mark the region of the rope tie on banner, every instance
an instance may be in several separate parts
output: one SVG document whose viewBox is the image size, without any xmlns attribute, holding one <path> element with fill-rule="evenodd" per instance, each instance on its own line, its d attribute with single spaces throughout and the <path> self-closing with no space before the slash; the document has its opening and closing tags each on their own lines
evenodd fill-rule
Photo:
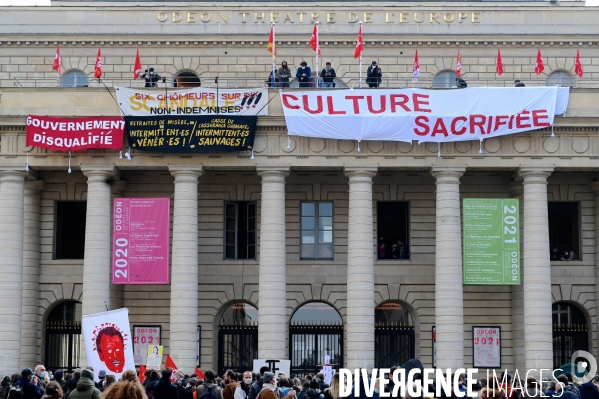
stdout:
<svg viewBox="0 0 599 399">
<path fill-rule="evenodd" d="M 482 147 L 483 139 L 481 138 L 479 142 L 479 154 L 482 154 L 483 152 Z"/>
<path fill-rule="evenodd" d="M 131 162 L 132 157 L 131 159 L 131 148 L 129 145 L 127 152 L 126 151 L 125 156 L 129 162 L 130 160 Z"/>
<path fill-rule="evenodd" d="M 360 153 L 361 151 L 360 144 L 360 140 L 358 140 L 358 145 L 357 152 Z"/>
<path fill-rule="evenodd" d="M 69 156 L 68 171 L 69 175 L 71 172 L 71 151 L 69 151 Z"/>
<path fill-rule="evenodd" d="M 441 157 L 441 153 L 440 150 L 441 146 L 439 145 L 442 143 L 438 142 L 438 157 Z"/>
<path fill-rule="evenodd" d="M 287 150 L 289 151 L 291 150 L 291 146 L 290 137 L 288 136 Z"/>
<path fill-rule="evenodd" d="M 28 152 L 26 152 L 26 166 L 25 171 L 27 171 L 28 173 L 29 169 L 29 159 Z"/>
<path fill-rule="evenodd" d="M 252 147 L 251 155 L 250 159 L 253 160 L 255 159 L 254 154 L 254 150 Z"/>
<path fill-rule="evenodd" d="M 551 137 L 555 137 L 554 132 L 554 127 L 555 126 L 551 125 Z"/>
<path fill-rule="evenodd" d="M 119 159 L 122 159 L 123 157 L 122 148 L 119 152 Z"/>
</svg>

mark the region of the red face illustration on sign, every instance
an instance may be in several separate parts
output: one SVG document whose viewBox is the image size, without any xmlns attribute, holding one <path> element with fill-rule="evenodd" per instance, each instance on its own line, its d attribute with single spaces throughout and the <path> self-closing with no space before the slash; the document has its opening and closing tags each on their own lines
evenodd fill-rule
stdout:
<svg viewBox="0 0 599 399">
<path fill-rule="evenodd" d="M 114 373 L 120 373 L 123 371 L 125 364 L 124 341 L 120 332 L 111 326 L 99 332 L 96 340 L 97 350 L 100 360 L 104 362 L 107 368 Z"/>
</svg>

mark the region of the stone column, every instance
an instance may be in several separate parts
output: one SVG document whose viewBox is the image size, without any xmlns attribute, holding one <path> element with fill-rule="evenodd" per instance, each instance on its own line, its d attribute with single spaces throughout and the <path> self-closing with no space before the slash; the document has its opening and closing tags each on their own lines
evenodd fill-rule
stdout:
<svg viewBox="0 0 599 399">
<path fill-rule="evenodd" d="M 524 312 L 523 269 L 521 266 L 521 285 L 511 286 L 512 315 L 513 345 L 513 368 L 517 370 L 525 370 L 525 349 Z M 521 181 L 510 181 L 508 187 L 512 197 L 519 199 L 519 214 L 523 215 L 523 200 L 522 198 L 524 189 Z M 524 224 L 521 217 L 519 237 L 523 237 L 523 233 Z"/>
<path fill-rule="evenodd" d="M 374 288 L 374 256 L 373 231 L 372 180 L 377 171 L 377 167 L 367 167 L 363 168 L 345 168 L 345 173 L 349 178 L 348 242 L 347 295 L 346 342 L 347 346 L 345 367 L 363 367 L 370 368 L 374 367 L 374 340 L 375 336 L 374 315 L 375 311 Z"/>
<path fill-rule="evenodd" d="M 547 188 L 547 180 L 553 169 L 545 168 L 521 168 L 518 173 L 524 180 L 524 232 L 523 237 L 524 259 L 523 265 L 524 289 L 525 365 L 526 369 L 551 369 L 553 365 L 551 276 L 549 238 Z"/>
<path fill-rule="evenodd" d="M 170 326 L 170 355 L 178 367 L 185 372 L 191 372 L 196 366 L 197 343 L 198 307 L 198 281 L 199 277 L 198 258 L 198 178 L 203 174 L 203 166 L 169 166 L 169 171 L 174 177 L 174 204 L 171 275 Z"/>
<path fill-rule="evenodd" d="M 111 192 L 109 180 L 116 174 L 116 168 L 111 165 L 81 165 L 81 170 L 88 179 L 86 213 L 85 248 L 84 254 L 82 300 L 82 316 L 106 311 L 106 305 L 110 300 L 111 268 Z M 84 343 L 82 344 L 80 365 L 87 366 L 87 360 Z"/>
<path fill-rule="evenodd" d="M 26 172 L 1 168 L 0 173 L 0 270 L 1 275 L 0 282 L 0 323 L 2 330 L 0 337 L 0 361 L 5 355 L 6 364 L 0 370 L 3 374 L 16 372 L 20 368 L 21 335 L 21 325 L 22 319 L 21 315 L 23 283 L 22 278 L 23 256 L 24 206 L 24 189 Z"/>
<path fill-rule="evenodd" d="M 30 366 L 38 362 L 37 354 L 38 350 L 39 312 L 40 239 L 40 194 L 44 184 L 41 180 L 25 181 L 24 202 L 23 260 L 22 276 L 23 280 L 22 302 L 21 339 L 20 369 Z"/>
<path fill-rule="evenodd" d="M 459 183 L 466 168 L 432 168 L 431 173 L 436 179 L 436 236 L 435 287 L 435 322 L 437 335 L 436 346 L 438 368 L 451 368 L 464 367 L 464 327 L 463 302 L 462 250 Z"/>
<path fill-rule="evenodd" d="M 596 298 L 596 303 L 599 304 L 599 181 L 594 181 L 589 185 L 593 191 L 594 199 L 594 211 L 595 233 L 595 276 Z M 599 318 L 597 318 L 596 330 L 595 335 L 598 343 L 599 341 Z M 594 355 L 597 357 L 599 354 L 596 352 Z M 595 350 L 599 352 L 599 348 Z"/>
<path fill-rule="evenodd" d="M 259 306 L 258 358 L 284 359 L 288 358 L 286 347 L 287 328 L 286 305 L 286 252 L 285 207 L 285 179 L 289 172 L 289 168 L 270 168 L 266 167 L 257 169 L 258 174 L 262 179 L 259 250 Z"/>
</svg>

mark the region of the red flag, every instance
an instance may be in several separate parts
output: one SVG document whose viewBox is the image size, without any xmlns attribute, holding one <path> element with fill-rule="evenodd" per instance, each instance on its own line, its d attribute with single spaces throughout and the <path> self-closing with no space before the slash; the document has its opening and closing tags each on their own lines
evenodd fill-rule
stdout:
<svg viewBox="0 0 599 399">
<path fill-rule="evenodd" d="M 177 366 L 175 364 L 171 358 L 170 355 L 167 355 L 165 365 L 166 368 L 170 368 L 172 370 L 171 379 L 170 377 L 171 382 L 174 382 L 176 379 L 176 373 L 178 370 Z"/>
<path fill-rule="evenodd" d="M 577 53 L 575 63 L 575 74 L 581 78 L 583 75 L 583 69 L 582 64 L 580 59 L 579 50 L 577 50 Z"/>
<path fill-rule="evenodd" d="M 146 369 L 145 365 L 141 364 L 140 363 L 139 374 L 139 382 L 142 383 L 144 382 L 145 378 Z"/>
<path fill-rule="evenodd" d="M 420 70 L 418 54 L 418 50 L 416 49 L 414 61 L 413 70 L 413 82 L 417 82 L 420 75 Z"/>
<path fill-rule="evenodd" d="M 355 59 L 361 56 L 363 51 L 363 40 L 362 29 L 362 25 L 360 25 L 359 29 L 357 42 L 356 45 L 354 57 Z"/>
<path fill-rule="evenodd" d="M 204 373 L 199 369 L 196 366 L 194 373 L 195 371 L 195 373 L 199 378 L 204 379 L 205 377 Z"/>
<path fill-rule="evenodd" d="M 60 48 L 58 44 L 56 51 L 55 58 L 53 66 L 53 70 L 57 72 L 59 74 L 61 74 L 61 65 Z"/>
<path fill-rule="evenodd" d="M 269 38 L 267 46 L 267 50 L 274 56 L 276 56 L 276 51 L 275 34 L 275 30 L 274 23 L 271 27 Z"/>
<path fill-rule="evenodd" d="M 458 53 L 456 63 L 456 73 L 457 77 L 461 77 L 461 59 L 460 52 L 458 49 Z"/>
<path fill-rule="evenodd" d="M 500 49 L 498 49 L 498 52 L 496 64 L 496 72 L 499 76 L 500 75 L 504 72 L 504 68 L 500 52 Z"/>
<path fill-rule="evenodd" d="M 136 80 L 140 77 L 142 66 L 140 59 L 139 52 L 138 48 L 137 50 L 136 57 L 134 67 L 134 79 Z"/>
<path fill-rule="evenodd" d="M 97 59 L 95 65 L 95 72 L 94 77 L 99 79 L 102 75 L 102 66 L 101 53 L 101 49 L 98 49 Z"/>
<path fill-rule="evenodd" d="M 544 66 L 542 56 L 539 48 L 538 51 L 535 68 L 535 72 L 538 76 L 539 75 L 544 71 Z"/>
<path fill-rule="evenodd" d="M 310 43 L 311 48 L 318 54 L 316 55 L 321 55 L 321 51 L 319 42 L 318 31 L 318 23 L 315 23 L 313 31 L 311 38 Z"/>
</svg>

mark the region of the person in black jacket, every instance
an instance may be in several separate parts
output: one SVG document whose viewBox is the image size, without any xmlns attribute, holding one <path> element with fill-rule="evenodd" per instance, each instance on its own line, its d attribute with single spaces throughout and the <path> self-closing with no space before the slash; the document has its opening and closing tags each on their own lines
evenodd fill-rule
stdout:
<svg viewBox="0 0 599 399">
<path fill-rule="evenodd" d="M 42 397 L 43 393 L 42 389 L 32 382 L 34 372 L 28 368 L 24 368 L 21 373 L 21 378 L 17 381 L 16 385 L 20 386 L 22 390 L 23 395 L 23 399 L 39 399 Z"/>
<path fill-rule="evenodd" d="M 139 79 L 144 79 L 146 83 L 144 87 L 149 87 L 153 88 L 158 87 L 158 82 L 162 80 L 161 76 L 155 73 L 154 68 L 149 68 L 149 70 L 145 70 L 145 73 L 141 75 Z"/>
<path fill-rule="evenodd" d="M 263 383 L 263 377 L 265 372 L 270 372 L 270 368 L 268 366 L 264 366 L 260 368 L 260 379 L 252 384 L 248 394 L 247 395 L 247 399 L 255 399 L 258 395 L 262 389 Z"/>
<path fill-rule="evenodd" d="M 144 382 L 146 395 L 151 399 L 153 398 L 155 389 L 160 379 L 160 374 L 155 370 L 150 370 L 148 377 Z"/>
<path fill-rule="evenodd" d="M 323 87 L 327 88 L 331 88 L 335 87 L 334 78 L 336 78 L 336 74 L 335 69 L 331 67 L 331 63 L 330 62 L 326 62 L 326 66 L 322 69 L 321 73 L 321 77 L 323 82 Z"/>
<path fill-rule="evenodd" d="M 378 66 L 376 61 L 372 61 L 372 65 L 368 67 L 366 83 L 368 83 L 369 87 L 372 88 L 378 88 L 382 80 L 382 72 L 380 66 Z"/>
<path fill-rule="evenodd" d="M 460 89 L 467 88 L 467 82 L 463 79 L 460 77 L 456 77 L 455 81 L 456 81 L 457 88 Z"/>
<path fill-rule="evenodd" d="M 175 385 L 171 384 L 170 378 L 172 374 L 172 369 L 166 368 L 161 371 L 161 377 L 154 389 L 154 399 L 178 399 L 178 394 L 177 389 Z"/>
</svg>

